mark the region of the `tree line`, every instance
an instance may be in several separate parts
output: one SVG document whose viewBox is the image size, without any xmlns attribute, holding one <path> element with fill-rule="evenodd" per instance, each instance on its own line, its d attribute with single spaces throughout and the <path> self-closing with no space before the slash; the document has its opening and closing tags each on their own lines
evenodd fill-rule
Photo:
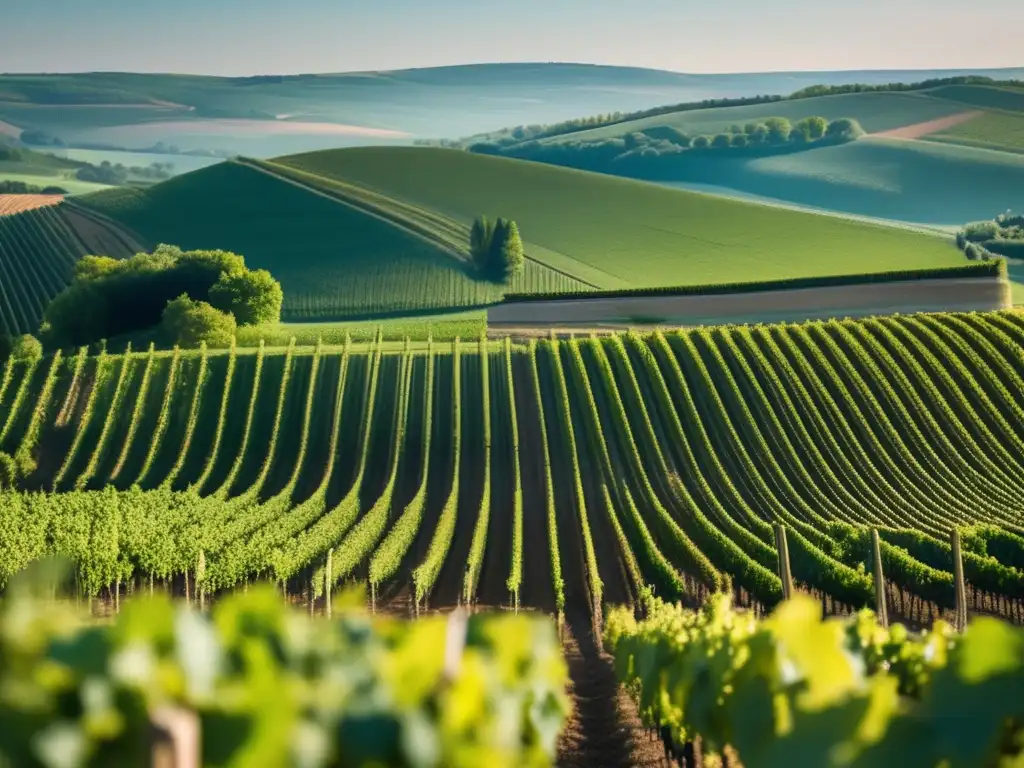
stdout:
<svg viewBox="0 0 1024 768">
<path fill-rule="evenodd" d="M 617 112 L 567 120 L 549 124 L 522 125 L 493 132 L 452 140 L 419 140 L 416 144 L 464 148 L 476 143 L 494 143 L 505 146 L 583 131 L 667 114 L 716 108 L 746 106 L 854 93 L 916 91 L 951 85 L 979 85 L 1024 88 L 1024 80 L 1000 80 L 983 76 L 955 76 L 944 78 L 934 78 L 911 83 L 824 85 L 809 86 L 787 95 L 760 95 L 747 97 L 712 99 L 666 105 L 630 112 Z"/>
<path fill-rule="evenodd" d="M 507 146 L 491 143 L 474 144 L 467 149 L 472 152 L 511 157 L 589 170 L 629 175 L 654 170 L 670 159 L 683 160 L 690 157 L 751 155 L 759 156 L 792 152 L 828 144 L 837 144 L 855 140 L 864 134 L 863 128 L 853 118 L 842 118 L 831 121 L 819 116 L 811 116 L 792 123 L 785 117 L 772 117 L 742 125 L 736 124 L 717 134 L 692 136 L 673 126 L 658 126 L 611 139 L 549 143 L 533 141 Z"/>
</svg>

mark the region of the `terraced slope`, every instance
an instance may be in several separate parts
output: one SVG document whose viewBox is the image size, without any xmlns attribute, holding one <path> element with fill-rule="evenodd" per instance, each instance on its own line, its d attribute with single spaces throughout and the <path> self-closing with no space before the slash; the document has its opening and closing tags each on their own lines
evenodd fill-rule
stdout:
<svg viewBox="0 0 1024 768">
<path fill-rule="evenodd" d="M 603 604 L 629 602 L 645 584 L 671 599 L 699 600 L 707 591 L 731 584 L 742 602 L 771 606 L 781 598 L 773 524 L 787 527 L 793 576 L 834 608 L 873 604 L 868 527 L 879 528 L 892 616 L 923 619 L 953 605 L 949 529 L 965 526 L 965 566 L 973 608 L 1021 618 L 1024 578 L 1024 416 L 1016 394 L 1024 385 L 1024 320 L 1015 312 L 907 316 L 555 341 L 297 348 L 281 353 L 132 353 L 126 356 L 52 358 L 7 367 L 0 378 L 0 449 L 35 467 L 23 484 L 46 494 L 0 493 L 0 579 L 39 553 L 56 549 L 80 561 L 83 584 L 96 591 L 124 579 L 187 577 L 209 592 L 267 575 L 314 598 L 348 578 L 370 578 L 377 605 L 509 603 L 599 617 Z"/>
</svg>

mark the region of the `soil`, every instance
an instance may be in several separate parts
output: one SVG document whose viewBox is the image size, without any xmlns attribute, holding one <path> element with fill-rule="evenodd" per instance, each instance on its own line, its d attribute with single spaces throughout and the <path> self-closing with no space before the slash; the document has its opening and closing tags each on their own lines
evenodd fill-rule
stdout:
<svg viewBox="0 0 1024 768">
<path fill-rule="evenodd" d="M 87 213 L 76 207 L 66 205 L 61 208 L 62 216 L 83 245 L 86 253 L 103 254 L 116 258 L 127 257 L 146 250 L 135 238 L 112 223 Z"/>
<path fill-rule="evenodd" d="M 973 110 L 960 113 L 946 117 L 914 124 L 895 129 L 871 134 L 876 137 L 886 138 L 917 139 L 955 127 L 984 113 L 980 110 Z"/>
<path fill-rule="evenodd" d="M 63 195 L 23 194 L 0 194 L 0 216 L 10 215 L 43 207 L 55 205 L 63 199 Z M 0 134 L 3 134 L 2 125 L 0 123 Z"/>
<path fill-rule="evenodd" d="M 660 739 L 642 725 L 634 703 L 617 682 L 610 657 L 599 649 L 590 630 L 590 616 L 580 613 L 562 627 L 563 650 L 570 672 L 570 694 L 574 708 L 559 741 L 558 765 L 564 768 L 646 767 L 672 768 L 679 765 L 667 759 Z"/>
<path fill-rule="evenodd" d="M 925 311 L 963 311 L 1002 309 L 1009 304 L 1004 282 L 997 279 L 966 278 L 962 279 L 931 279 L 886 283 L 828 286 L 713 295 L 633 296 L 530 301 L 495 305 L 488 310 L 489 331 L 493 337 L 500 331 L 508 335 L 548 335 L 551 328 L 583 334 L 595 331 L 605 332 L 617 326 L 681 326 L 698 324 L 845 317 Z M 658 318 L 654 320 L 630 320 L 630 318 Z"/>
</svg>

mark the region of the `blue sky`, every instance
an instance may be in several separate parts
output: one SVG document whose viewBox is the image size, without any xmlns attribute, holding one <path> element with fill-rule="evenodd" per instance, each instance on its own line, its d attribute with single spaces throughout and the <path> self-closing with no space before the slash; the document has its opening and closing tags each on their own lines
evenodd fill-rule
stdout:
<svg viewBox="0 0 1024 768">
<path fill-rule="evenodd" d="M 0 0 L 0 72 L 110 70 L 231 75 L 366 70 L 498 61 L 571 61 L 641 66 L 696 73 L 788 70 L 1003 67 L 1024 65 L 1024 3 L 1019 0 L 631 0 L 221 0 Z"/>
</svg>

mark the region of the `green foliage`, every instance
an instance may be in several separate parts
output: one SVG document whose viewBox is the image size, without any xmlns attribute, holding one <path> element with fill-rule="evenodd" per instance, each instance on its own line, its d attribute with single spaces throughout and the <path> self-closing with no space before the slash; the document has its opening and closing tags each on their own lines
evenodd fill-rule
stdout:
<svg viewBox="0 0 1024 768">
<path fill-rule="evenodd" d="M 14 360 L 31 361 L 39 360 L 43 354 L 43 348 L 41 342 L 35 337 L 29 334 L 24 334 L 14 339 L 10 349 L 10 355 Z"/>
<path fill-rule="evenodd" d="M 279 322 L 283 300 L 283 293 L 280 283 L 274 279 L 268 270 L 247 270 L 234 273 L 222 272 L 220 278 L 211 288 L 209 294 L 211 304 L 218 309 L 233 315 L 239 325 L 260 325 Z"/>
<path fill-rule="evenodd" d="M 797 753 L 809 765 L 833 765 L 839 753 L 845 766 L 874 766 L 898 759 L 916 766 L 995 764 L 1019 754 L 1024 706 L 1010 691 L 1024 683 L 1024 638 L 1020 629 L 991 618 L 976 619 L 960 637 L 943 621 L 916 638 L 899 625 L 883 630 L 867 610 L 847 619 L 821 620 L 820 606 L 808 596 L 788 601 L 763 621 L 733 612 L 727 596 L 717 596 L 698 614 L 660 601 L 648 594 L 644 598 L 644 618 L 638 621 L 624 608 L 610 613 L 604 634 L 620 680 L 637 693 L 640 715 L 649 726 L 661 728 L 671 750 L 678 753 L 685 742 L 700 737 L 705 748 L 720 753 L 728 744 L 744 764 L 789 766 Z M 967 731 L 949 728 L 950 722 L 972 723 Z"/>
<path fill-rule="evenodd" d="M 484 216 L 477 216 L 470 230 L 470 254 L 478 273 L 486 279 L 501 283 L 507 283 L 522 274 L 525 261 L 523 245 L 516 222 L 500 218 L 493 221 Z"/>
<path fill-rule="evenodd" d="M 544 618 L 521 616 L 432 617 L 413 622 L 373 617 L 343 597 L 336 622 L 312 622 L 287 606 L 267 584 L 218 602 L 209 615 L 162 598 L 137 599 L 126 603 L 114 622 L 97 625 L 85 621 L 73 607 L 49 600 L 44 594 L 68 577 L 47 571 L 35 583 L 15 585 L 1 609 L 5 628 L 15 616 L 23 618 L 19 632 L 5 632 L 0 644 L 5 662 L 0 678 L 4 688 L 22 692 L 0 704 L 0 717 L 6 724 L 4 757 L 18 766 L 52 765 L 57 759 L 83 766 L 142 765 L 150 761 L 151 716 L 170 701 L 177 714 L 196 721 L 200 763 L 207 766 L 288 765 L 296 762 L 315 768 L 338 764 L 394 766 L 400 768 L 548 766 L 555 763 L 558 736 L 571 709 L 564 689 L 569 677 L 553 624 Z"/>
<path fill-rule="evenodd" d="M 414 147 L 387 147 L 318 152 L 281 159 L 279 164 L 349 183 L 369 187 L 423 209 L 442 211 L 469 224 L 481 210 L 499 211 L 516 222 L 531 257 L 524 270 L 524 278 L 530 274 L 535 258 L 597 289 L 708 283 L 737 280 L 734 255 L 741 251 L 750 257 L 743 279 L 760 280 L 929 268 L 962 263 L 962 256 L 941 238 L 867 223 L 745 203 L 602 175 L 584 174 L 557 167 L 455 151 Z M 547 292 L 534 285 L 525 293 Z M 521 292 L 513 281 L 510 292 Z M 445 177 L 445 185 L 432 182 Z"/>
<path fill-rule="evenodd" d="M 123 260 L 94 256 L 84 258 L 76 267 L 73 282 L 48 305 L 44 314 L 47 341 L 54 346 L 81 345 L 160 324 L 166 304 L 183 295 L 203 303 L 222 275 L 239 276 L 246 274 L 243 257 L 226 251 L 183 251 L 176 246 L 160 245 L 151 253 L 141 253 Z"/>
<path fill-rule="evenodd" d="M 196 348 L 202 344 L 214 348 L 230 346 L 236 330 L 235 318 L 230 314 L 216 309 L 207 302 L 191 300 L 187 295 L 183 294 L 177 298 L 168 302 L 162 316 L 161 329 L 170 344 L 184 348 Z"/>
</svg>

